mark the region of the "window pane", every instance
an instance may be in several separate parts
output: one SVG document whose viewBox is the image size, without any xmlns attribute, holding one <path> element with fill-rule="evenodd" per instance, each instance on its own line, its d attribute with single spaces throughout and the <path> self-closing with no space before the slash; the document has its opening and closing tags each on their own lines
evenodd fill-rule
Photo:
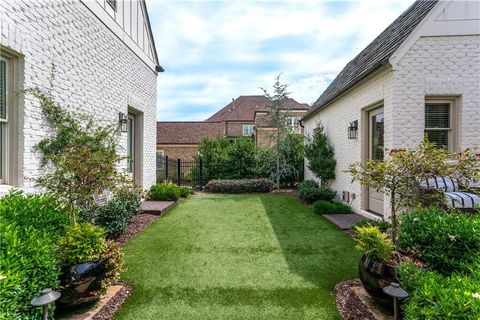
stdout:
<svg viewBox="0 0 480 320">
<path fill-rule="evenodd" d="M 450 108 L 449 104 L 427 104 L 425 110 L 425 128 L 450 128 Z"/>
<path fill-rule="evenodd" d="M 6 65 L 5 61 L 0 61 L 0 118 L 5 120 L 6 116 Z"/>
<path fill-rule="evenodd" d="M 433 131 L 425 130 L 425 134 L 427 139 L 431 142 L 435 144 L 439 148 L 448 148 L 448 130 L 437 130 Z"/>
<path fill-rule="evenodd" d="M 133 168 L 134 144 L 133 146 L 134 140 L 134 136 L 133 119 L 129 117 L 128 120 L 127 144 L 127 158 L 128 156 L 127 163 L 127 171 L 129 172 L 133 172 Z"/>
</svg>

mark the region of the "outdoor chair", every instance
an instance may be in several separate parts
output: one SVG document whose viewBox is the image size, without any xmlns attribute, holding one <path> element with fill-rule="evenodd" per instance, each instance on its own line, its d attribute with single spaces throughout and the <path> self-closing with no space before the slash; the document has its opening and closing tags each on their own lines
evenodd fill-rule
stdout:
<svg viewBox="0 0 480 320">
<path fill-rule="evenodd" d="M 430 178 L 424 181 L 420 182 L 420 187 L 429 191 L 429 190 L 443 193 L 443 199 L 444 203 L 448 208 L 469 209 L 474 209 L 480 207 L 480 195 L 476 193 L 472 192 L 472 190 L 478 190 L 475 186 L 471 186 L 467 190 L 460 187 L 458 180 L 448 177 L 433 177 L 435 178 Z"/>
</svg>

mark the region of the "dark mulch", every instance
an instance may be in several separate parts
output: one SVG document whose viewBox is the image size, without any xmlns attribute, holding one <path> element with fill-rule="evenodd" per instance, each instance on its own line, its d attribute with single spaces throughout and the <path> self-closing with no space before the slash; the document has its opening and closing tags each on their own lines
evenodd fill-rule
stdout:
<svg viewBox="0 0 480 320">
<path fill-rule="evenodd" d="M 356 279 L 354 280 L 349 280 L 338 283 L 333 290 L 336 295 L 336 300 L 337 308 L 343 320 L 356 320 L 360 319 L 365 320 L 375 320 L 374 316 L 368 309 L 354 292 L 351 288 L 358 286 L 362 286 L 360 280 Z"/>
<path fill-rule="evenodd" d="M 130 294 L 132 290 L 132 286 L 125 282 L 119 281 L 116 285 L 120 284 L 124 287 L 103 307 L 102 307 L 96 315 L 92 317 L 92 320 L 110 320 L 126 299 Z"/>
<path fill-rule="evenodd" d="M 138 233 L 143 230 L 161 216 L 154 214 L 141 213 L 133 217 L 126 231 L 119 236 L 115 241 L 120 245 L 124 245 L 126 243 Z"/>
</svg>

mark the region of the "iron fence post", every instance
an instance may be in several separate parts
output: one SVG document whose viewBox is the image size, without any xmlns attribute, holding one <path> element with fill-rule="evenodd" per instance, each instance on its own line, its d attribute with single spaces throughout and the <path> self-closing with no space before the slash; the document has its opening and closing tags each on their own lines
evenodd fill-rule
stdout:
<svg viewBox="0 0 480 320">
<path fill-rule="evenodd" d="M 181 173 L 181 160 L 179 159 L 177 159 L 177 185 L 179 185 L 180 187 L 181 177 L 180 179 Z"/>
<path fill-rule="evenodd" d="M 202 165 L 203 163 L 202 158 L 200 158 L 199 163 L 200 169 L 199 167 L 200 179 L 200 187 L 203 187 L 203 165 Z"/>
<path fill-rule="evenodd" d="M 165 181 L 168 181 L 168 172 L 169 160 L 167 155 L 165 158 Z"/>
</svg>

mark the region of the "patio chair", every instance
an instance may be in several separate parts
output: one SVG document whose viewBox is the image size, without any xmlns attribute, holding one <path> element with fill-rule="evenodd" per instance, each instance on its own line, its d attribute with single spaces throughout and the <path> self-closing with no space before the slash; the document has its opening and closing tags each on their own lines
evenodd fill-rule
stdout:
<svg viewBox="0 0 480 320">
<path fill-rule="evenodd" d="M 474 209 L 480 207 L 480 195 L 461 189 L 457 180 L 453 178 L 447 177 L 433 177 L 435 178 L 430 178 L 424 181 L 420 182 L 420 187 L 430 190 L 434 190 L 442 192 L 444 196 L 444 200 L 447 207 L 451 208 L 468 209 Z"/>
</svg>

